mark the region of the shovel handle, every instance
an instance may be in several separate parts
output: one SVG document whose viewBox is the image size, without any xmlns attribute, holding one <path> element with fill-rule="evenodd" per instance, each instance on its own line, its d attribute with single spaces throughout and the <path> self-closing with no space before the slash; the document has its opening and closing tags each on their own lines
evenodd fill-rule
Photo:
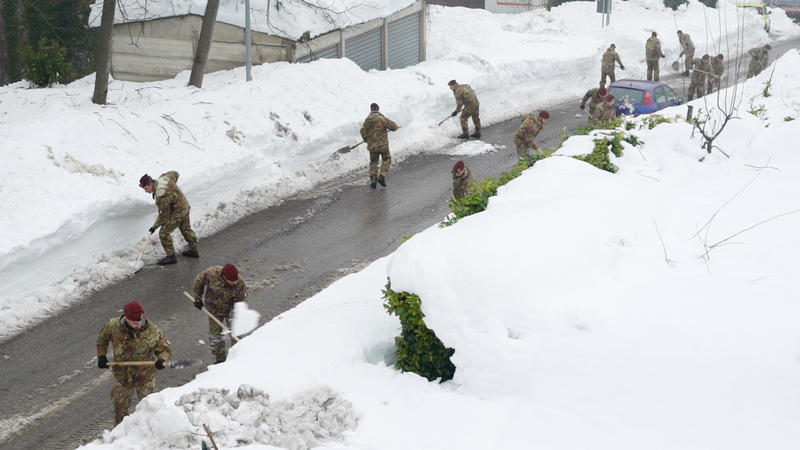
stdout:
<svg viewBox="0 0 800 450">
<path fill-rule="evenodd" d="M 121 362 L 107 362 L 108 367 L 115 366 L 154 366 L 156 361 L 125 361 Z M 165 362 L 165 367 L 168 367 L 168 362 Z"/>
<path fill-rule="evenodd" d="M 204 312 L 219 325 L 221 326 L 224 331 L 230 332 L 230 329 L 226 326 L 203 306 L 201 309 Z M 189 292 L 183 291 L 184 295 L 189 298 L 192 303 L 196 301 L 193 296 L 188 293 Z M 238 342 L 241 340 L 236 336 L 231 333 L 231 337 Z"/>
</svg>

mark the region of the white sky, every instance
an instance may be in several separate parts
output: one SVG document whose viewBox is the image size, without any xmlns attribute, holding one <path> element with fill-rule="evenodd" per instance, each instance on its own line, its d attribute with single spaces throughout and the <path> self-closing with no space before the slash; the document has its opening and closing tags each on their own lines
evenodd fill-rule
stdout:
<svg viewBox="0 0 800 450">
<path fill-rule="evenodd" d="M 190 384 L 149 397 L 134 414 L 91 449 L 197 447 L 198 424 L 211 423 L 223 448 L 268 435 L 269 424 L 302 422 L 323 398 L 333 401 L 320 426 L 340 440 L 326 448 L 564 448 L 665 448 L 786 449 L 796 446 L 800 411 L 796 285 L 799 213 L 776 218 L 740 235 L 703 258 L 704 248 L 760 222 L 798 208 L 798 157 L 792 147 L 800 122 L 783 120 L 800 115 L 799 55 L 791 50 L 776 66 L 770 98 L 759 97 L 771 69 L 739 87 L 739 117 L 718 141 L 731 159 L 716 152 L 706 158 L 688 124 L 669 124 L 635 132 L 645 144 L 616 161 L 621 171 L 614 176 L 562 155 L 545 160 L 502 189 L 486 211 L 447 229 L 432 228 L 415 236 L 393 254 L 344 279 L 266 325 L 235 347 L 227 363 L 209 368 Z M 695 2 L 674 14 L 654 1 L 616 2 L 611 26 L 602 29 L 592 3 L 571 3 L 552 10 L 506 16 L 471 10 L 431 8 L 427 62 L 406 69 L 364 73 L 348 60 L 254 66 L 252 83 L 244 83 L 244 69 L 206 75 L 203 90 L 186 87 L 188 71 L 169 81 L 153 83 L 112 82 L 106 108 L 91 104 L 93 76 L 61 88 L 28 90 L 23 82 L 0 88 L 0 134 L 5 164 L 0 167 L 0 283 L 5 289 L 0 305 L 0 329 L 6 338 L 129 272 L 156 211 L 137 183 L 141 174 L 178 170 L 201 239 L 243 216 L 325 180 L 367 165 L 365 148 L 331 159 L 336 148 L 359 141 L 358 130 L 373 101 L 403 128 L 389 138 L 396 158 L 444 146 L 459 132 L 455 120 L 431 129 L 453 109 L 449 78 L 471 84 L 480 98 L 485 125 L 577 98 L 597 83 L 601 53 L 614 41 L 630 78 L 644 78 L 644 42 L 653 29 L 662 37 L 668 64 L 679 54 L 673 23 L 691 35 L 699 52 L 717 53 L 721 42 L 706 40 L 705 21 L 715 30 L 717 13 Z M 456 379 L 440 385 L 386 366 L 400 323 L 381 308 L 380 291 L 389 275 L 395 288 L 420 294 L 428 325 L 455 351 Z M 244 383 L 264 390 L 272 397 L 273 409 L 254 399 L 233 409 L 233 399 L 211 393 L 192 394 L 202 388 L 237 390 Z M 739 40 L 745 50 L 768 42 L 759 17 L 747 17 Z M 773 40 L 798 35 L 780 10 L 773 10 Z M 589 138 L 573 138 L 560 154 L 587 153 L 593 145 Z M 294 449 L 309 441 L 283 430 L 281 446 Z M 205 403 L 188 414 L 174 403 L 182 397 Z M 144 256 L 149 263 L 163 254 L 155 238 Z M 738 36 L 732 30 L 721 39 L 723 48 L 733 48 Z M 767 112 L 764 122 L 745 111 L 763 104 Z M 735 30 L 735 10 L 726 6 L 727 29 Z M 460 152 L 514 151 L 475 145 Z"/>
</svg>

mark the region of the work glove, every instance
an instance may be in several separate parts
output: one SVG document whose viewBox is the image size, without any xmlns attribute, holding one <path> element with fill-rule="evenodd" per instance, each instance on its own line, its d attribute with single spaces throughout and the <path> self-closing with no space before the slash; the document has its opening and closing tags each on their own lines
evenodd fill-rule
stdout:
<svg viewBox="0 0 800 450">
<path fill-rule="evenodd" d="M 451 115 L 453 117 L 455 117 L 458 113 L 458 111 L 454 111 Z"/>
<path fill-rule="evenodd" d="M 149 229 L 149 233 L 153 234 L 156 230 L 156 228 L 152 227 Z"/>
<path fill-rule="evenodd" d="M 581 104 L 580 109 L 584 110 L 585 109 L 585 105 L 582 105 Z"/>
<path fill-rule="evenodd" d="M 200 300 L 194 302 L 194 306 L 199 310 L 202 310 L 203 306 L 204 306 L 202 302 L 202 301 L 198 301 Z"/>
<path fill-rule="evenodd" d="M 164 364 L 165 362 L 165 360 L 160 358 L 156 360 L 155 365 L 156 369 L 161 370 L 165 368 Z"/>
<path fill-rule="evenodd" d="M 98 368 L 103 369 L 109 368 L 107 367 L 108 360 L 106 355 L 103 355 L 98 357 Z"/>
<path fill-rule="evenodd" d="M 662 52 L 661 57 L 661 58 L 665 58 L 665 56 Z"/>
<path fill-rule="evenodd" d="M 624 65 L 620 65 L 620 69 L 622 70 L 626 70 L 625 69 Z"/>
</svg>

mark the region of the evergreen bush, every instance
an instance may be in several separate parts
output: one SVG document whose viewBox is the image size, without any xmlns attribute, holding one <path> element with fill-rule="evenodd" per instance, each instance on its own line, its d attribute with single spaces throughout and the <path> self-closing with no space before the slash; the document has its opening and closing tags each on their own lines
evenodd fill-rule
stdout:
<svg viewBox="0 0 800 450">
<path fill-rule="evenodd" d="M 73 79 L 73 65 L 66 60 L 66 49 L 60 47 L 57 41 L 49 41 L 45 38 L 41 38 L 36 49 L 30 46 L 26 46 L 23 52 L 23 76 L 34 85 L 38 87 L 48 87 L 57 82 L 65 84 Z"/>
<path fill-rule="evenodd" d="M 406 292 L 396 292 L 391 289 L 391 281 L 387 279 L 386 287 L 383 291 L 384 306 L 388 313 L 399 317 L 402 328 L 401 336 L 395 338 L 397 361 L 394 368 L 407 372 L 412 372 L 424 377 L 429 381 L 433 381 L 439 378 L 441 383 L 453 378 L 456 368 L 450 359 L 455 352 L 454 348 L 447 348 L 435 334 L 435 332 L 427 327 L 424 321 L 424 315 L 421 310 L 421 299 L 415 294 L 410 294 Z"/>
<path fill-rule="evenodd" d="M 678 7 L 684 4 L 688 4 L 688 0 L 664 0 L 664 4 L 665 6 L 670 8 L 674 11 L 678 9 Z"/>
</svg>

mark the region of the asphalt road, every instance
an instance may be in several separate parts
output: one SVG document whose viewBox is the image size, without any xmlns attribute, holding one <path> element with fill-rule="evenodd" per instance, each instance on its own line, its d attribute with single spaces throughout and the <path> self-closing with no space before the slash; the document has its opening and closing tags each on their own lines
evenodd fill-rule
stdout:
<svg viewBox="0 0 800 450">
<path fill-rule="evenodd" d="M 512 138 L 522 120 L 517 118 L 483 129 L 483 141 L 507 147 L 493 153 L 466 158 L 434 154 L 416 155 L 397 162 L 387 178 L 388 188 L 369 189 L 366 170 L 329 182 L 243 220 L 215 235 L 200 240 L 200 260 L 179 257 L 179 264 L 166 267 L 146 266 L 138 274 L 105 289 L 0 346 L 0 441 L 6 449 L 72 449 L 96 438 L 113 424 L 113 411 L 109 395 L 113 382 L 110 372 L 96 369 L 94 344 L 99 330 L 109 319 L 120 315 L 123 304 L 135 300 L 143 304 L 148 317 L 157 324 L 172 342 L 174 359 L 201 359 L 206 363 L 213 362 L 209 349 L 198 341 L 207 341 L 207 318 L 190 304 L 181 291 L 190 291 L 194 276 L 209 266 L 235 262 L 250 286 L 249 305 L 262 314 L 262 323 L 289 309 L 340 278 L 397 249 L 403 236 L 416 233 L 442 220 L 448 212 L 447 202 L 452 192 L 451 169 L 456 160 L 464 158 L 478 180 L 510 169 L 517 160 Z M 569 131 L 586 121 L 575 101 L 549 110 L 552 117 L 536 141 L 543 147 L 557 148 L 564 126 Z M 157 380 L 159 388 L 179 386 L 193 379 L 203 368 L 159 371 Z M 662 70 L 662 78 L 678 91 L 683 80 Z M 773 46 L 778 54 L 795 45 L 788 43 Z M 442 148 L 452 147 L 459 141 L 442 142 Z"/>
</svg>

